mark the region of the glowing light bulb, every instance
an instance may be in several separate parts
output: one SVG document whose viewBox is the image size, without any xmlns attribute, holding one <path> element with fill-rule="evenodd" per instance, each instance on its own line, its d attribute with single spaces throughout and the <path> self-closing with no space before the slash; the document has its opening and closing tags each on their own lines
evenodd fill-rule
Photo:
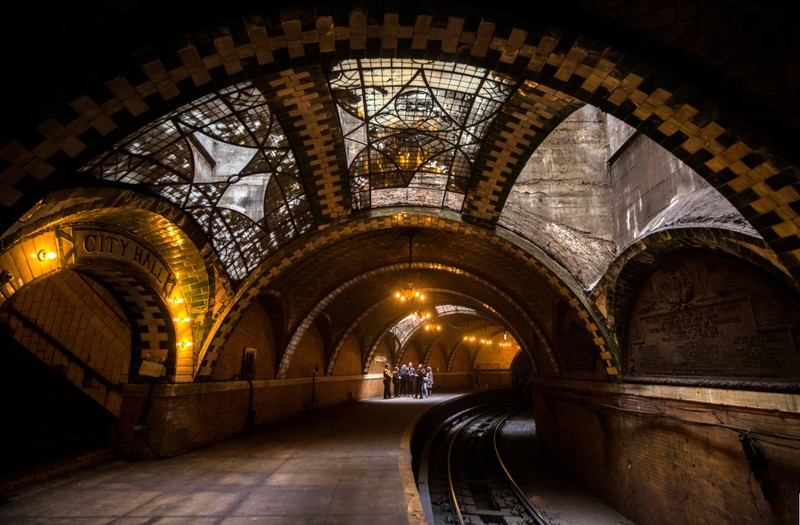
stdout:
<svg viewBox="0 0 800 525">
<path fill-rule="evenodd" d="M 57 257 L 57 253 L 54 251 L 47 251 L 43 249 L 38 251 L 38 252 L 32 256 L 37 259 L 41 262 L 48 260 L 52 260 Z"/>
</svg>

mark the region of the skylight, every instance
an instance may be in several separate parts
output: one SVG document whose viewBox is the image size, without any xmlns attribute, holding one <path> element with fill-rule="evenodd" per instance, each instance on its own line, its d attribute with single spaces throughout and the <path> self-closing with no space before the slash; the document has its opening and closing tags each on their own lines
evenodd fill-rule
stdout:
<svg viewBox="0 0 800 525">
<path fill-rule="evenodd" d="M 231 279 L 242 280 L 268 256 L 290 240 L 314 227 L 314 220 L 300 180 L 297 165 L 284 134 L 260 93 L 248 83 L 202 98 L 166 116 L 125 140 L 87 166 L 86 170 L 99 179 L 140 186 L 167 199 L 193 217 L 211 240 Z"/>
<path fill-rule="evenodd" d="M 487 70 L 461 64 L 407 59 L 356 59 L 340 62 L 330 73 L 330 86 L 339 107 L 347 157 L 353 206 L 357 209 L 397 205 L 413 205 L 442 207 L 460 211 L 467 191 L 474 162 L 490 122 L 515 87 L 512 79 Z"/>
</svg>

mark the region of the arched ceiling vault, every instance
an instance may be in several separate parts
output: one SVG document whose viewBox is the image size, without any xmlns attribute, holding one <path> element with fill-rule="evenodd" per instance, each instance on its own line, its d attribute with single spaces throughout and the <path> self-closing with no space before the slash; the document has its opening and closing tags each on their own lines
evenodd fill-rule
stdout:
<svg viewBox="0 0 800 525">
<path fill-rule="evenodd" d="M 338 285 L 334 289 L 317 300 L 313 307 L 294 323 L 295 328 L 288 345 L 283 351 L 278 377 L 283 377 L 290 366 L 293 353 L 308 329 L 319 316 L 326 315 L 344 324 L 344 319 L 336 317 L 336 313 L 343 309 L 353 313 L 368 309 L 374 304 L 392 295 L 392 288 L 403 284 L 413 278 L 428 295 L 426 304 L 441 300 L 436 297 L 437 290 L 450 288 L 463 291 L 463 295 L 478 303 L 482 309 L 492 312 L 495 317 L 508 319 L 509 323 L 520 331 L 531 336 L 520 339 L 528 347 L 537 346 L 551 352 L 542 328 L 544 321 L 528 313 L 528 309 L 513 296 L 494 282 L 480 277 L 462 269 L 439 263 L 418 262 L 413 264 L 410 272 L 405 264 L 385 266 L 379 266 Z M 399 306 L 395 303 L 386 303 L 388 316 L 400 317 L 413 313 L 413 307 Z M 312 290 L 304 285 L 302 287 L 292 286 L 290 294 L 299 301 L 301 295 L 315 297 Z M 217 356 L 213 354 L 204 358 L 204 362 L 215 360 Z M 394 322 L 383 321 L 387 329 Z M 543 307 L 548 310 L 552 307 L 544 302 Z M 375 339 L 382 337 L 379 332 Z M 555 361 L 551 354 L 551 363 Z"/>
<path fill-rule="evenodd" d="M 294 327 L 296 344 L 306 326 L 338 296 L 346 297 L 345 292 L 369 275 L 394 272 L 401 276 L 408 269 L 408 230 L 414 228 L 414 261 L 421 261 L 418 267 L 412 266 L 412 273 L 422 268 L 426 273 L 440 269 L 457 275 L 462 272 L 473 280 L 483 281 L 487 291 L 493 286 L 497 297 L 504 296 L 531 320 L 526 323 L 535 330 L 550 323 L 541 321 L 552 316 L 560 303 L 573 310 L 585 323 L 610 374 L 615 374 L 615 349 L 604 346 L 603 325 L 592 305 L 575 291 L 580 289 L 567 273 L 543 264 L 523 248 L 497 236 L 489 230 L 436 216 L 394 214 L 361 219 L 335 225 L 319 233 L 309 234 L 302 244 L 288 246 L 269 261 L 243 285 L 213 329 L 213 336 L 204 349 L 204 362 L 198 375 L 205 376 L 212 370 L 218 353 L 241 315 L 254 298 L 265 290 L 278 290 L 287 298 L 290 309 L 285 313 L 288 325 Z M 540 340 L 551 340 L 552 334 L 536 335 Z M 290 359 L 292 343 L 284 356 Z M 552 365 L 557 369 L 556 359 L 551 359 Z M 282 364 L 284 369 L 290 364 L 288 360 Z M 384 293 L 392 290 L 383 285 Z"/>
<path fill-rule="evenodd" d="M 392 297 L 380 303 L 390 302 L 390 310 L 383 315 L 371 315 L 369 326 L 376 327 L 368 333 L 372 336 L 365 365 L 368 365 L 379 341 L 389 332 L 397 339 L 399 346 L 398 352 L 401 356 L 405 351 L 406 346 L 414 340 L 419 341 L 424 349 L 428 349 L 432 343 L 445 337 L 462 337 L 463 327 L 455 327 L 454 323 L 464 319 L 477 320 L 489 320 L 493 323 L 504 327 L 516 337 L 533 362 L 535 356 L 531 355 L 532 347 L 549 349 L 549 344 L 544 338 L 541 327 L 533 328 L 533 342 L 526 334 L 531 331 L 530 320 L 522 316 L 522 323 L 516 320 L 519 312 L 512 312 L 512 319 L 516 321 L 516 325 L 501 313 L 470 293 L 440 288 L 435 286 L 425 289 L 429 299 L 415 307 L 407 305 L 398 307 L 396 298 Z M 442 323 L 443 332 L 429 333 L 425 331 L 425 323 Z M 415 312 L 423 312 L 429 314 L 434 311 L 434 300 L 441 311 L 427 319 L 420 318 Z M 493 290 L 484 290 L 492 297 L 497 298 Z M 545 356 L 548 366 L 554 358 L 550 356 Z M 464 286 L 462 282 L 460 289 L 469 291 L 469 286 Z M 454 283 L 457 287 L 461 280 L 454 279 Z M 507 306 L 503 305 L 503 310 L 507 310 Z M 520 336 L 524 332 L 526 337 Z"/>
<path fill-rule="evenodd" d="M 795 150 L 785 147 L 800 135 L 799 98 L 779 53 L 755 53 L 733 37 L 749 30 L 775 46 L 797 44 L 782 7 L 770 13 L 771 25 L 714 29 L 718 47 L 698 53 L 673 33 L 648 25 L 648 2 L 634 2 L 643 9 L 626 14 L 602 3 L 575 1 L 560 7 L 532 5 L 531 18 L 480 1 L 441 5 L 374 3 L 337 4 L 302 2 L 270 7 L 248 2 L 228 2 L 216 13 L 202 13 L 193 6 L 138 5 L 110 2 L 105 13 L 90 5 L 49 11 L 17 6 L 2 48 L 20 54 L 3 57 L 17 75 L 18 93 L 5 98 L 0 141 L 0 207 L 4 249 L 32 232 L 71 217 L 92 217 L 108 224 L 122 224 L 158 242 L 159 236 L 125 220 L 124 211 L 91 215 L 94 204 L 119 198 L 119 210 L 146 208 L 178 226 L 195 246 L 210 283 L 201 293 L 204 305 L 199 379 L 210 377 L 217 356 L 244 311 L 260 293 L 274 292 L 286 300 L 285 323 L 298 338 L 315 316 L 351 309 L 366 311 L 377 302 L 375 289 L 361 288 L 358 280 L 387 268 L 386 276 L 403 274 L 408 228 L 417 229 L 417 270 L 469 275 L 465 282 L 484 283 L 503 299 L 499 311 L 516 327 L 527 315 L 542 334 L 521 334 L 521 340 L 551 340 L 558 310 L 567 306 L 582 320 L 610 376 L 617 374 L 618 350 L 601 296 L 587 297 L 578 280 L 539 247 L 496 225 L 513 184 L 537 147 L 573 111 L 587 103 L 627 123 L 681 160 L 727 198 L 764 239 L 763 258 L 795 281 L 800 277 L 800 195 Z M 743 72 L 737 60 L 770 55 L 755 73 Z M 738 2 L 729 18 L 740 24 L 758 14 Z M 704 28 L 702 10 L 672 22 Z M 35 46 L 19 46 L 17 40 L 33 27 L 39 33 Z M 340 297 L 342 287 L 361 291 L 363 299 Z M 770 75 L 780 78 L 771 86 L 746 80 Z M 120 22 L 143 21 L 145 10 L 149 21 L 132 30 Z M 419 197 L 435 186 L 436 203 Z M 443 282 L 442 288 L 457 288 L 462 282 Z M 281 370 L 291 356 L 291 340 Z M 406 80 L 389 82 L 395 72 Z M 416 161 L 407 153 L 419 147 Z M 478 289 L 466 293 L 480 300 Z"/>
<path fill-rule="evenodd" d="M 798 273 L 800 246 L 795 208 L 800 196 L 793 188 L 797 168 L 767 137 L 769 132 L 753 133 L 752 125 L 720 102 L 737 95 L 733 87 L 724 93 L 705 92 L 697 86 L 718 87 L 718 76 L 733 73 L 721 63 L 711 63 L 715 81 L 704 81 L 688 60 L 685 64 L 668 56 L 650 40 L 642 38 L 636 52 L 629 47 L 637 35 L 630 33 L 615 37 L 610 25 L 585 26 L 596 8 L 588 2 L 574 3 L 575 10 L 538 7 L 534 18 L 512 17 L 479 3 L 433 13 L 424 9 L 399 16 L 390 6 L 356 6 L 349 10 L 336 10 L 327 5 L 300 2 L 295 9 L 256 10 L 244 3 L 238 16 L 197 25 L 195 17 L 173 18 L 176 13 L 161 9 L 164 20 L 149 27 L 150 47 L 141 46 L 141 35 L 106 33 L 105 49 L 96 54 L 66 61 L 73 69 L 60 80 L 58 96 L 40 84 L 24 96 L 42 96 L 26 115 L 10 112 L 0 149 L 4 163 L 0 176 L 8 217 L 12 222 L 48 189 L 75 184 L 78 169 L 143 124 L 213 90 L 249 79 L 256 81 L 270 98 L 290 136 L 318 226 L 348 213 L 349 193 L 342 183 L 342 148 L 319 66 L 344 58 L 367 56 L 417 57 L 474 64 L 518 78 L 521 85 L 486 138 L 470 182 L 465 219 L 484 225 L 493 224 L 521 163 L 532 153 L 537 141 L 576 100 L 592 104 L 634 126 L 680 158 L 726 196 L 760 232 L 794 276 Z M 44 43 L 86 45 L 80 38 L 53 41 L 41 34 Z M 687 51 L 667 37 L 662 45 L 674 45 L 676 55 Z M 42 51 L 63 58 L 54 46 Z M 78 16 L 59 14 L 78 24 Z M 88 77 L 96 79 L 93 87 L 86 88 Z M 34 189 L 29 181 L 46 181 Z M 754 107 L 742 96 L 743 107 Z M 32 108 L 47 108 L 46 115 Z M 602 14 L 613 19 L 613 10 Z"/>
<path fill-rule="evenodd" d="M 332 351 L 328 366 L 327 373 L 332 374 L 340 349 L 350 334 L 358 328 L 375 335 L 373 340 L 379 340 L 391 331 L 402 346 L 406 340 L 402 336 L 404 327 L 399 325 L 403 320 L 414 316 L 414 308 L 398 302 L 396 297 L 390 295 L 381 297 L 365 308 L 361 306 L 345 310 L 344 313 L 349 319 L 344 326 Z M 468 310 L 474 313 L 462 315 L 483 317 L 490 314 L 484 311 L 484 303 L 462 292 L 442 289 L 436 289 L 438 304 L 463 305 L 463 310 Z M 420 306 L 419 310 L 429 312 L 433 306 L 433 297 L 429 302 Z M 353 317 L 354 312 L 359 315 Z"/>
<path fill-rule="evenodd" d="M 206 236 L 181 211 L 162 201 L 133 191 L 104 188 L 79 188 L 53 192 L 31 209 L 24 223 L 19 223 L 12 233 L 3 239 L 1 253 L 13 250 L 27 239 L 34 238 L 43 232 L 56 230 L 56 237 L 60 239 L 56 248 L 63 267 L 74 265 L 78 231 L 119 232 L 123 235 L 140 239 L 168 262 L 174 281 L 159 292 L 165 302 L 171 289 L 191 288 L 192 303 L 188 307 L 194 322 L 195 339 L 201 340 L 205 337 L 212 318 L 222 305 L 218 298 L 232 293 L 231 285 Z M 129 254 L 114 253 L 107 254 L 134 263 Z"/>
</svg>

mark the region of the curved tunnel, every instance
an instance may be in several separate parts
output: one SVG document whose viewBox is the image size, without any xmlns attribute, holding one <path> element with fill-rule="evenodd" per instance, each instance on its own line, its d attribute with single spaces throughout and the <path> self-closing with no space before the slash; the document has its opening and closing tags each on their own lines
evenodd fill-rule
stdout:
<svg viewBox="0 0 800 525">
<path fill-rule="evenodd" d="M 4 49 L 26 29 L 37 36 L 23 63 L 7 51 L 3 58 L 31 88 L 3 100 L 0 310 L 8 345 L 28 352 L 17 375 L 55 370 L 86 410 L 99 409 L 104 445 L 129 460 L 149 457 L 140 426 L 143 414 L 160 422 L 146 439 L 165 456 L 182 454 L 248 429 L 317 408 L 380 395 L 383 364 L 427 363 L 440 389 L 525 388 L 537 411 L 537 430 L 576 475 L 626 515 L 642 523 L 715 517 L 719 506 L 748 517 L 768 509 L 775 523 L 796 517 L 800 315 L 796 151 L 798 98 L 792 83 L 796 40 L 783 5 L 762 12 L 745 5 L 665 3 L 659 11 L 646 2 L 567 2 L 563 8 L 532 5 L 524 17 L 485 2 L 448 3 L 442 7 L 355 2 L 344 7 L 305 1 L 270 7 L 230 1 L 215 15 L 158 6 L 159 22 L 142 23 L 150 6 L 110 2 L 108 11 L 41 12 L 20 6 Z M 737 476 L 725 489 L 713 486 L 712 472 L 736 473 L 756 468 L 735 438 L 739 435 L 781 435 L 781 442 L 757 442 L 772 467 L 759 494 Z M 692 502 L 681 508 L 643 494 L 663 494 L 668 486 Z M 709 11 L 726 24 L 705 24 Z M 689 495 L 716 493 L 711 503 Z M 686 487 L 672 487 L 673 470 Z M 8 382 L 6 398 L 20 387 Z"/>
</svg>

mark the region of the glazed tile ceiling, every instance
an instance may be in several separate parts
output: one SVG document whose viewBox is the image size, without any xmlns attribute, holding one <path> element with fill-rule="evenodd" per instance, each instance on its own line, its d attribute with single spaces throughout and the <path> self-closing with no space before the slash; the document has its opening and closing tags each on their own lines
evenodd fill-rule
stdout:
<svg viewBox="0 0 800 525">
<path fill-rule="evenodd" d="M 285 243 L 316 226 L 295 158 L 287 139 L 266 99 L 248 82 L 210 95 L 178 109 L 136 133 L 90 163 L 84 170 L 99 179 L 127 185 L 137 185 L 163 197 L 193 217 L 210 238 L 232 281 L 240 281 Z M 488 125 L 514 88 L 511 78 L 470 66 L 432 61 L 385 59 L 343 61 L 332 70 L 329 79 L 339 110 L 348 159 L 352 201 L 356 209 L 396 205 L 428 206 L 461 209 L 475 158 Z"/>
</svg>

